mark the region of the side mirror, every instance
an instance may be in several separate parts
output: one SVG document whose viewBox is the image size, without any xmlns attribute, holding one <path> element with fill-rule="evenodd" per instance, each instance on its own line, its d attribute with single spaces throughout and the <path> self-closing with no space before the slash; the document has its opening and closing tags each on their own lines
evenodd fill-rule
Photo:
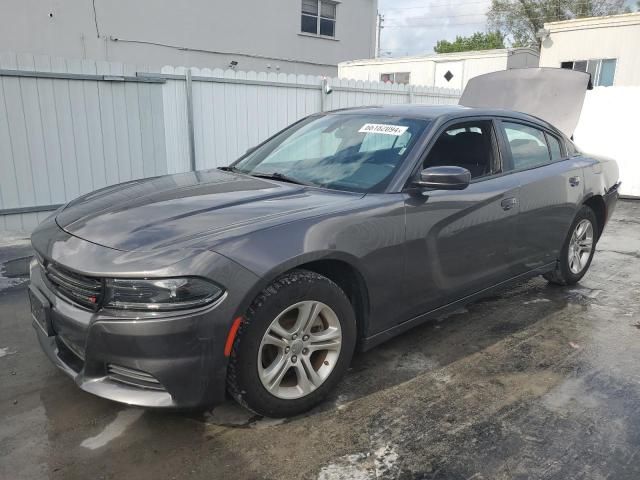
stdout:
<svg viewBox="0 0 640 480">
<path fill-rule="evenodd" d="M 427 168 L 421 171 L 419 176 L 413 183 L 414 187 L 446 190 L 463 190 L 468 186 L 471 180 L 471 173 L 467 169 L 456 166 L 439 166 Z"/>
</svg>

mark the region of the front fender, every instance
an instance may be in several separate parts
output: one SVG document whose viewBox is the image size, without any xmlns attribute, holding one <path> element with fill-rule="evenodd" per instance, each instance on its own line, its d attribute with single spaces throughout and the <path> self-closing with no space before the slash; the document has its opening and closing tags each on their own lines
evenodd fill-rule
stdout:
<svg viewBox="0 0 640 480">
<path fill-rule="evenodd" d="M 258 294 L 267 287 L 281 275 L 289 271 L 309 263 L 325 260 L 333 260 L 343 262 L 347 264 L 362 275 L 366 286 L 367 282 L 363 275 L 361 262 L 355 257 L 343 252 L 325 250 L 323 251 L 309 252 L 301 254 L 278 263 L 271 269 L 259 275 L 259 280 L 247 291 L 245 296 L 238 306 L 237 317 L 244 314 Z"/>
<path fill-rule="evenodd" d="M 370 298 L 369 319 L 372 329 L 381 329 L 392 319 L 398 318 L 405 303 L 401 297 L 404 293 L 406 250 L 405 241 L 406 235 L 404 202 L 401 194 L 368 195 L 362 207 L 352 211 L 305 219 L 249 233 L 213 246 L 212 250 L 234 261 L 255 274 L 259 279 L 240 306 L 239 314 L 244 313 L 258 293 L 273 281 L 278 275 L 304 264 L 324 260 L 342 261 L 360 274 Z"/>
</svg>

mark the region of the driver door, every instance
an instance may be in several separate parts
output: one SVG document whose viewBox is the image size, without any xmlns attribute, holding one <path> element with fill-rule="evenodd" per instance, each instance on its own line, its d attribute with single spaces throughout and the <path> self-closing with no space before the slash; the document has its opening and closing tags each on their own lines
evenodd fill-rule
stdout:
<svg viewBox="0 0 640 480">
<path fill-rule="evenodd" d="M 407 262 L 407 318 L 422 314 L 492 286 L 513 277 L 514 260 L 511 246 L 515 240 L 519 187 L 513 175 L 501 175 L 501 159 L 496 127 L 492 119 L 475 120 L 451 123 L 444 127 L 431 146 L 423 162 L 422 168 L 434 166 L 460 166 L 468 169 L 472 175 L 471 183 L 463 190 L 431 190 L 406 194 Z"/>
</svg>

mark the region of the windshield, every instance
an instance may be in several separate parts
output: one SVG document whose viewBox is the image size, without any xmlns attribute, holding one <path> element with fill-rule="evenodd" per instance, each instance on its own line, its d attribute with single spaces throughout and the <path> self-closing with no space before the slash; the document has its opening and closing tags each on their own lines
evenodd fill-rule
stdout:
<svg viewBox="0 0 640 480">
<path fill-rule="evenodd" d="M 309 118 L 284 131 L 233 165 L 234 170 L 258 176 L 267 176 L 296 183 L 308 184 L 330 188 L 358 192 L 379 192 L 384 190 L 388 183 L 428 124 L 426 120 L 390 116 L 351 114 L 331 114 L 326 116 Z"/>
</svg>

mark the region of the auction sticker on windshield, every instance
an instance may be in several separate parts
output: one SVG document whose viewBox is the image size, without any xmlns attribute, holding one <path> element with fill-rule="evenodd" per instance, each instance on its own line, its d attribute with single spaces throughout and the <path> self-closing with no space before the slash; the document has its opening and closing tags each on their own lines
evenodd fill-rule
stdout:
<svg viewBox="0 0 640 480">
<path fill-rule="evenodd" d="M 387 135 L 400 136 L 408 130 L 408 126 L 403 126 L 383 124 L 373 124 L 369 123 L 362 126 L 358 133 L 372 133 L 383 134 Z"/>
</svg>

